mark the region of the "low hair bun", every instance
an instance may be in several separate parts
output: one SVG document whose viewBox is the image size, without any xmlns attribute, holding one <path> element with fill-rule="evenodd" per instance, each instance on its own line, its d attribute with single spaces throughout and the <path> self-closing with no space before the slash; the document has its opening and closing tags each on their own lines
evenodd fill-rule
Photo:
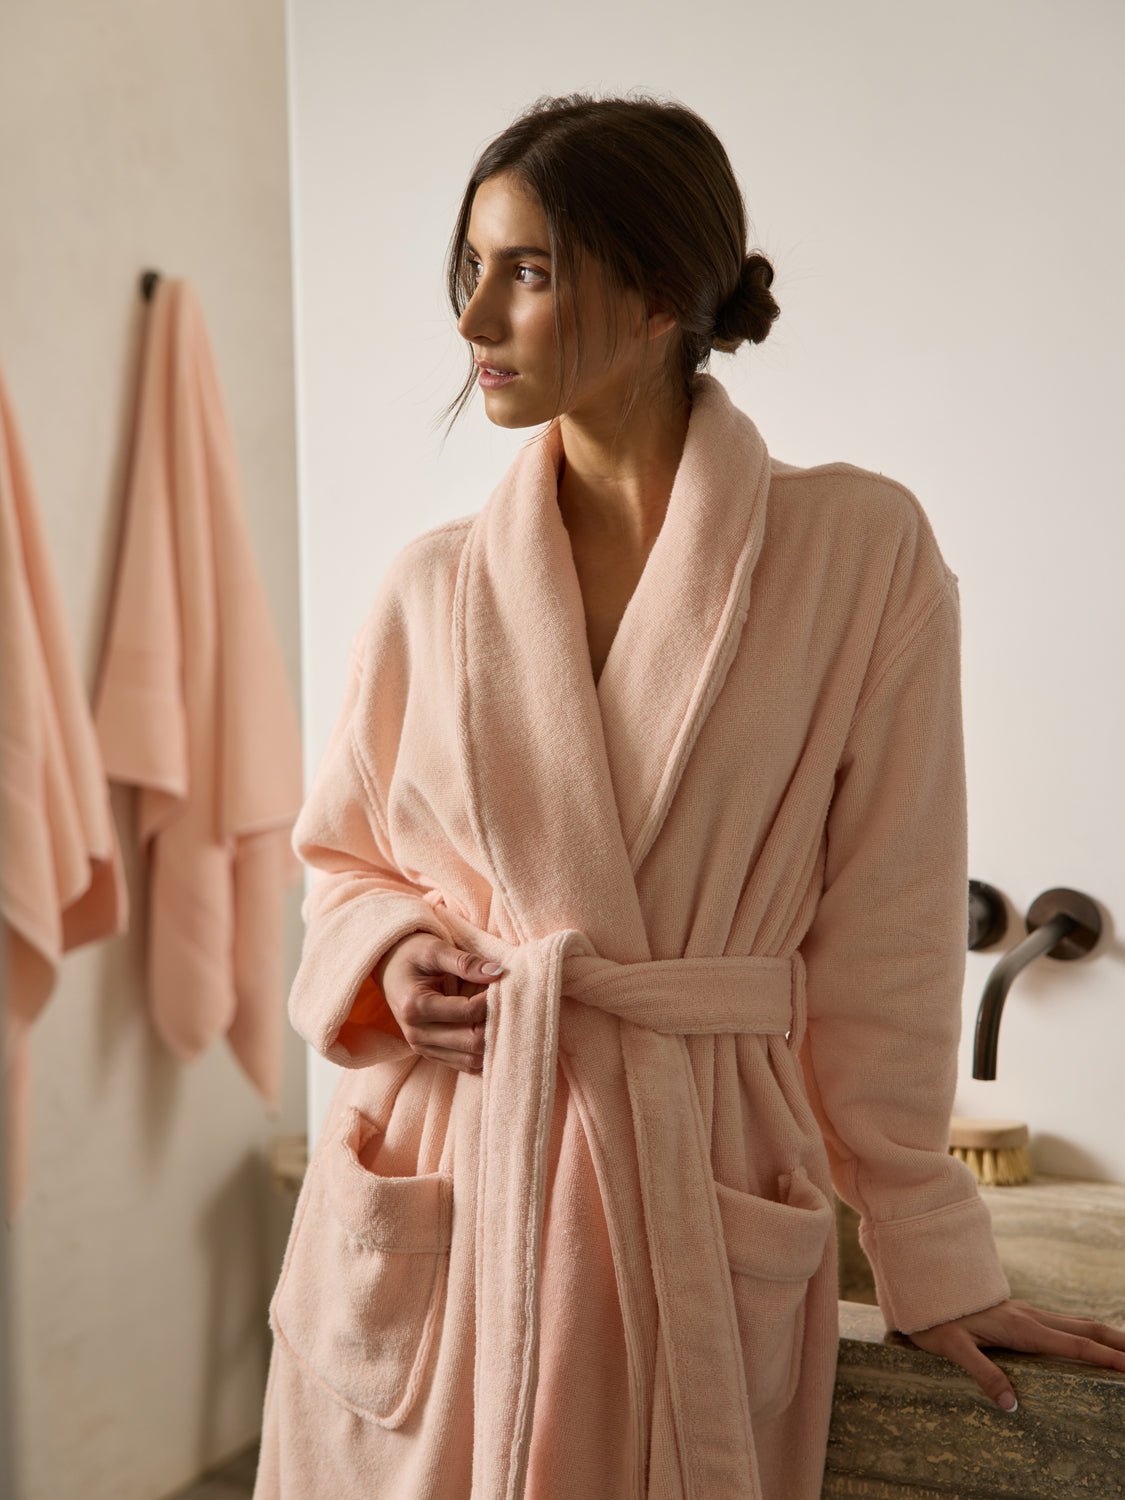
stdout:
<svg viewBox="0 0 1125 1500">
<path fill-rule="evenodd" d="M 468 344 L 478 342 L 462 319 L 475 293 L 474 262 L 467 241 L 474 197 L 483 183 L 503 175 L 540 205 L 545 224 L 543 244 L 551 255 L 550 307 L 561 337 L 564 305 L 588 257 L 602 281 L 611 318 L 610 358 L 622 354 L 621 339 L 639 297 L 649 317 L 658 313 L 668 337 L 646 338 L 640 360 L 628 349 L 625 363 L 634 367 L 621 420 L 657 387 L 682 407 L 691 408 L 697 375 L 708 368 L 715 350 L 733 353 L 744 344 L 762 342 L 780 311 L 770 290 L 775 271 L 766 256 L 752 249 L 756 237 L 729 154 L 712 127 L 687 105 L 637 89 L 620 96 L 578 92 L 537 97 L 479 152 L 471 168 L 448 249 L 446 280 L 450 306 Z M 560 366 L 554 417 L 567 410 L 577 391 L 578 370 L 568 376 Z M 478 388 L 479 375 L 471 361 L 462 390 L 451 407 L 456 417 Z"/>
<path fill-rule="evenodd" d="M 716 312 L 712 347 L 724 352 L 733 352 L 746 340 L 759 344 L 766 338 L 773 323 L 780 314 L 780 308 L 769 290 L 774 278 L 773 266 L 765 256 L 756 251 L 744 256 L 738 283 Z"/>
</svg>

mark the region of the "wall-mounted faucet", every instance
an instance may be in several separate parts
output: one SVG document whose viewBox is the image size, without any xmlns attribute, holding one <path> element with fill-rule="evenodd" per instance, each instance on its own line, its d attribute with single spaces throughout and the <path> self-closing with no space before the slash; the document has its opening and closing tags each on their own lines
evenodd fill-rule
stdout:
<svg viewBox="0 0 1125 1500">
<path fill-rule="evenodd" d="M 1101 935 L 1102 921 L 1098 907 L 1087 895 L 1069 888 L 1052 888 L 1040 894 L 1032 903 L 1026 915 L 1027 935 L 999 960 L 987 980 L 978 1013 L 974 1049 L 973 1079 L 995 1080 L 1000 1019 L 1009 988 L 1018 974 L 1041 954 L 1065 961 L 1082 957 L 1094 947 Z M 1007 919 L 1003 901 L 995 888 L 971 879 L 969 901 L 969 947 L 976 950 L 990 945 L 1006 932 Z"/>
</svg>

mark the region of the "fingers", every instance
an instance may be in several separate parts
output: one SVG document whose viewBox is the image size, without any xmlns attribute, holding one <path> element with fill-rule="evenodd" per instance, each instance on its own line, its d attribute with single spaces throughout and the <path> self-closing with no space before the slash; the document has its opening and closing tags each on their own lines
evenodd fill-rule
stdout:
<svg viewBox="0 0 1125 1500">
<path fill-rule="evenodd" d="M 416 1050 L 437 1051 L 451 1050 L 470 1055 L 475 1060 L 482 1058 L 484 1049 L 484 1021 L 469 1026 L 446 1025 L 442 1024 L 411 1027 L 411 1041 Z"/>
<path fill-rule="evenodd" d="M 505 971 L 500 965 L 439 940 L 430 951 L 430 959 L 440 968 L 467 982 L 490 983 Z"/>
<path fill-rule="evenodd" d="M 430 981 L 424 980 L 416 984 L 399 1007 L 401 1021 L 422 1032 L 432 1028 L 458 1027 L 467 1029 L 484 1023 L 487 1015 L 487 992 L 482 990 L 466 995 L 457 993 L 443 994 Z"/>
<path fill-rule="evenodd" d="M 1084 1336 L 1118 1351 L 1125 1351 L 1125 1328 L 1103 1323 L 1093 1318 L 1075 1314 L 1067 1314 L 1055 1310 L 1029 1306 L 1029 1311 L 1038 1322 L 1050 1328 L 1064 1332 Z"/>
<path fill-rule="evenodd" d="M 500 973 L 486 972 L 490 961 L 434 938 L 427 947 L 420 948 L 421 956 L 411 955 L 415 980 L 404 987 L 407 992 L 396 1000 L 396 1011 L 401 1024 L 419 1028 L 439 1024 L 471 1025 L 483 1020 L 486 1014 L 485 991 L 462 995 L 461 985 L 489 985 L 508 971 L 494 964 Z"/>
<path fill-rule="evenodd" d="M 1125 1329 L 1093 1319 L 1036 1307 L 1025 1301 L 1010 1300 L 1000 1318 L 988 1318 L 991 1308 L 961 1320 L 913 1332 L 908 1335 L 918 1346 L 958 1364 L 971 1375 L 988 1397 L 1006 1410 L 1015 1411 L 1018 1404 L 1007 1375 L 981 1352 L 979 1344 L 1081 1361 L 1125 1371 Z"/>
<path fill-rule="evenodd" d="M 397 1011 L 405 1039 L 417 1053 L 462 1071 L 480 1074 L 483 1070 L 484 1032 L 487 1015 L 487 988 L 463 995 L 460 986 L 483 983 L 486 987 L 506 971 L 497 964 L 438 940 L 429 947 L 419 980 L 413 984 Z M 499 973 L 486 972 L 489 966 Z"/>
<path fill-rule="evenodd" d="M 422 1055 L 463 1072 L 479 1075 L 483 1069 L 483 1054 L 470 1054 L 456 1049 L 440 1046 L 414 1047 Z"/>
<path fill-rule="evenodd" d="M 443 997 L 428 991 L 413 997 L 404 1010 L 432 1015 L 437 1008 L 437 1019 L 409 1021 L 405 1019 L 401 1022 L 404 1035 L 411 1047 L 420 1054 L 470 1072 L 481 1072 L 483 1068 L 484 1036 L 486 1017 L 486 996 L 483 991 L 468 997 Z"/>
<path fill-rule="evenodd" d="M 1059 1315 L 1042 1315 L 1039 1309 L 1034 1309 L 1034 1316 L 1026 1315 L 1021 1318 L 1010 1347 L 1063 1358 L 1093 1363 L 1109 1368 L 1125 1370 L 1125 1344 L 1120 1331 L 1090 1320 L 1074 1320 L 1100 1330 L 1104 1329 L 1105 1341 L 1100 1337 L 1091 1337 L 1056 1325 L 1065 1320 Z"/>
<path fill-rule="evenodd" d="M 962 1330 L 950 1330 L 948 1336 L 943 1339 L 939 1354 L 966 1369 L 986 1395 L 1005 1411 L 1015 1411 L 1019 1403 L 1007 1376 L 1002 1369 L 984 1355 L 969 1335 Z"/>
</svg>

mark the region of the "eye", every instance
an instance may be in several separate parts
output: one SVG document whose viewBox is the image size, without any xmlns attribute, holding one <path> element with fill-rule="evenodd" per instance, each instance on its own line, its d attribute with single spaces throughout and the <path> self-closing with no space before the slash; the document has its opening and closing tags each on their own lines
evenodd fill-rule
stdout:
<svg viewBox="0 0 1125 1500">
<path fill-rule="evenodd" d="M 532 277 L 546 282 L 549 278 L 547 273 L 533 266 L 521 263 L 516 269 L 516 273 L 529 272 Z M 471 279 L 476 280 L 476 271 L 481 262 L 467 252 L 464 257 L 464 265 L 472 274 Z M 528 285 L 533 284 L 529 281 L 525 281 L 521 284 Z"/>
</svg>

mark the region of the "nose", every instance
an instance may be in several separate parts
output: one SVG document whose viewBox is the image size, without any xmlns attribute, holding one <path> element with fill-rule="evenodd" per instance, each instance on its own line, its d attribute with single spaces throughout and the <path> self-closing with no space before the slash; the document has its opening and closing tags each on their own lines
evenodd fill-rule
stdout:
<svg viewBox="0 0 1125 1500">
<path fill-rule="evenodd" d="M 499 337 L 496 319 L 487 317 L 483 309 L 471 305 L 465 309 L 458 321 L 458 331 L 469 344 L 480 345 L 499 342 Z"/>
<path fill-rule="evenodd" d="M 457 327 L 461 336 L 471 343 L 480 340 L 489 343 L 500 343 L 504 332 L 503 318 L 494 298 L 484 295 L 487 283 L 482 279 L 474 288 L 458 319 Z"/>
</svg>

